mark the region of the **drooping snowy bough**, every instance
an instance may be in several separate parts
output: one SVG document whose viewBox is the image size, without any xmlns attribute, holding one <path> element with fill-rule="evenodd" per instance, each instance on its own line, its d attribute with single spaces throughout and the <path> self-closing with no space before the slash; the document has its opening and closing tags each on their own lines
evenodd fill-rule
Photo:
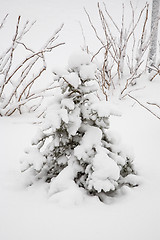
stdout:
<svg viewBox="0 0 160 240">
<path fill-rule="evenodd" d="M 113 139 L 109 127 L 109 116 L 118 114 L 108 102 L 99 100 L 97 93 L 99 86 L 95 79 L 96 65 L 90 61 L 90 57 L 86 54 L 81 55 L 72 57 L 69 61 L 69 68 L 63 76 L 56 74 L 56 80 L 59 82 L 60 90 L 52 103 L 48 106 L 41 129 L 33 141 L 33 147 L 26 151 L 26 156 L 22 162 L 22 171 L 31 171 L 36 179 L 43 179 L 50 184 L 50 194 L 60 192 L 67 188 L 75 186 L 85 189 L 87 193 L 101 197 L 101 194 L 111 194 L 125 184 L 129 186 L 135 186 L 134 178 L 136 174 L 133 165 L 132 161 L 129 156 L 123 152 Z"/>
</svg>

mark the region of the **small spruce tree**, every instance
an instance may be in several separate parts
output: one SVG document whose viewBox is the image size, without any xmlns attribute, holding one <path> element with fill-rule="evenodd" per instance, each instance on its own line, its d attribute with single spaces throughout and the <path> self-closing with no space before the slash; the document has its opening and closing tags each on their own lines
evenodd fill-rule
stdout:
<svg viewBox="0 0 160 240">
<path fill-rule="evenodd" d="M 57 74 L 55 79 L 59 82 L 60 90 L 52 103 L 48 106 L 42 126 L 42 128 L 33 141 L 33 147 L 26 152 L 26 157 L 22 162 L 22 171 L 30 169 L 34 175 L 36 179 L 43 178 L 46 182 L 50 183 L 50 194 L 60 191 L 62 191 L 67 183 L 67 181 L 84 189 L 90 194 L 99 196 L 113 193 L 119 188 L 125 184 L 131 186 L 135 186 L 134 179 L 135 173 L 132 161 L 120 148 L 112 137 L 109 128 L 109 116 L 118 114 L 109 103 L 98 98 L 97 92 L 99 87 L 95 79 L 96 65 L 91 62 L 87 53 L 82 55 L 72 57 L 69 62 L 69 67 L 66 73 L 61 76 Z"/>
</svg>

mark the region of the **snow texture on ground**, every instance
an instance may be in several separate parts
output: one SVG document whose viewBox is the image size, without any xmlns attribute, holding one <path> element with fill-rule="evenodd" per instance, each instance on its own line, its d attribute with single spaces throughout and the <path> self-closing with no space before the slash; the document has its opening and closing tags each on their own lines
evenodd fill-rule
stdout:
<svg viewBox="0 0 160 240">
<path fill-rule="evenodd" d="M 112 121 L 111 128 L 120 134 L 123 143 L 131 146 L 135 156 L 135 163 L 140 175 L 143 179 L 141 184 L 138 188 L 132 189 L 126 188 L 113 199 L 109 199 L 107 204 L 101 203 L 97 198 L 89 197 L 84 198 L 76 193 L 74 194 L 79 197 L 79 201 L 73 202 L 71 200 L 76 198 L 67 192 L 68 199 L 63 199 L 63 195 L 59 197 L 49 197 L 47 193 L 47 186 L 42 183 L 37 183 L 36 185 L 26 188 L 26 183 L 20 171 L 19 159 L 23 155 L 23 151 L 26 145 L 30 143 L 32 137 L 36 131 L 36 127 L 27 121 L 28 116 L 21 118 L 6 118 L 0 119 L 0 128 L 1 136 L 0 141 L 1 150 L 0 187 L 1 191 L 0 206 L 1 217 L 0 232 L 0 238 L 5 240 L 16 239 L 57 239 L 61 240 L 66 239 L 79 239 L 77 240 L 91 239 L 95 240 L 100 239 L 139 239 L 153 239 L 158 240 L 160 237 L 159 225 L 160 217 L 160 212 L 159 203 L 160 199 L 159 180 L 160 165 L 159 160 L 159 152 L 160 132 L 159 121 L 137 105 L 126 110 L 126 106 L 122 117 L 113 117 Z M 56 198 L 61 199 L 61 202 L 56 202 Z"/>
</svg>

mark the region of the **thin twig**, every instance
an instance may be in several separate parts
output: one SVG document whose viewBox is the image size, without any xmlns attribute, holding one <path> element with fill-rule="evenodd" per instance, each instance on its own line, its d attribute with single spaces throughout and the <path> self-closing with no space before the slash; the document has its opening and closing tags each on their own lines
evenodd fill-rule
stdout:
<svg viewBox="0 0 160 240">
<path fill-rule="evenodd" d="M 115 27 L 120 34 L 120 30 L 115 22 L 107 10 L 106 5 L 107 4 L 103 3 L 104 5 L 105 11 L 112 22 Z"/>
<path fill-rule="evenodd" d="M 104 46 L 103 46 L 95 53 L 91 59 L 91 62 L 93 62 L 93 59 L 99 54 L 102 49 L 106 48 L 107 45 L 106 45 Z"/>
<path fill-rule="evenodd" d="M 160 117 L 158 116 L 148 108 L 144 105 L 138 100 L 129 94 L 126 95 L 128 96 L 138 103 L 138 104 L 144 108 L 157 118 L 160 120 Z"/>
<path fill-rule="evenodd" d="M 6 14 L 6 15 L 2 21 L 0 25 L 0 30 L 4 25 L 6 20 L 9 15 L 10 14 Z"/>
<path fill-rule="evenodd" d="M 160 108 L 160 105 L 156 104 L 158 103 L 153 103 L 147 102 L 147 104 L 155 106 L 159 108 Z"/>
</svg>

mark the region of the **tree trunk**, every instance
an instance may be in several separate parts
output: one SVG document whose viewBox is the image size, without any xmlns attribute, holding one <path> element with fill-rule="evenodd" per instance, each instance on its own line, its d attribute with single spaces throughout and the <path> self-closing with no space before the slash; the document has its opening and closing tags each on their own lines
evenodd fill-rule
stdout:
<svg viewBox="0 0 160 240">
<path fill-rule="evenodd" d="M 152 11 L 151 28 L 151 38 L 150 42 L 149 59 L 149 66 L 151 66 L 155 65 L 156 61 L 157 42 L 158 32 L 159 13 L 159 10 L 160 0 L 153 0 L 152 5 Z M 149 72 L 151 72 L 151 68 L 149 68 Z"/>
</svg>

